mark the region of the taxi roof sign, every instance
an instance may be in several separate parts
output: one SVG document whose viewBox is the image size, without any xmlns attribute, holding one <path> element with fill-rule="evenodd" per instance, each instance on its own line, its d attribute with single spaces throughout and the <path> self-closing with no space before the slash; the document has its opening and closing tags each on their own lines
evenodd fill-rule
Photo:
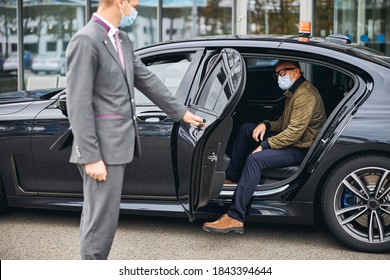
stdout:
<svg viewBox="0 0 390 280">
<path fill-rule="evenodd" d="M 306 34 L 310 34 L 311 32 L 311 22 L 309 21 L 301 21 L 299 25 L 299 33 Z"/>
<path fill-rule="evenodd" d="M 311 22 L 309 21 L 301 21 L 299 25 L 299 34 L 300 36 L 298 40 L 302 42 L 308 42 L 311 34 Z"/>
</svg>

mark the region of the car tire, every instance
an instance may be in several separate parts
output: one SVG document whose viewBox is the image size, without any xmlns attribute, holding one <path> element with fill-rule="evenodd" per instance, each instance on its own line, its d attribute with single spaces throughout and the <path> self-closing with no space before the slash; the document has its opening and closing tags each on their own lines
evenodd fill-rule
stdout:
<svg viewBox="0 0 390 280">
<path fill-rule="evenodd" d="M 350 247 L 360 251 L 378 253 L 390 251 L 390 160 L 389 156 L 377 154 L 371 154 L 356 156 L 342 162 L 331 172 L 325 184 L 321 202 L 324 219 L 330 231 L 340 240 L 345 244 Z"/>
</svg>

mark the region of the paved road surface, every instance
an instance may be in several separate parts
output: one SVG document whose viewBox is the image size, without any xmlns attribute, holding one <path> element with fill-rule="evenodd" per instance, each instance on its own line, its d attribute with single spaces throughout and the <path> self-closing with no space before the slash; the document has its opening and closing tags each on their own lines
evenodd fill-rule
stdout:
<svg viewBox="0 0 390 280">
<path fill-rule="evenodd" d="M 162 259 L 171 260 L 180 259 L 184 260 L 195 259 L 231 259 L 304 260 L 313 259 L 344 260 L 348 259 L 355 260 L 371 259 L 390 260 L 390 254 L 370 254 L 357 252 L 343 246 L 324 229 L 320 227 L 299 226 L 250 223 L 246 225 L 246 233 L 242 235 L 223 235 L 206 233 L 201 228 L 203 221 L 199 220 L 191 223 L 186 219 L 136 216 L 124 216 L 120 217 L 119 226 L 109 258 L 117 260 L 134 259 L 144 259 L 149 260 Z M 13 209 L 9 212 L 0 215 L 0 259 L 5 260 L 33 259 L 42 260 L 58 259 L 63 260 L 79 259 L 78 246 L 78 235 L 80 214 L 75 212 L 17 209 Z"/>
</svg>

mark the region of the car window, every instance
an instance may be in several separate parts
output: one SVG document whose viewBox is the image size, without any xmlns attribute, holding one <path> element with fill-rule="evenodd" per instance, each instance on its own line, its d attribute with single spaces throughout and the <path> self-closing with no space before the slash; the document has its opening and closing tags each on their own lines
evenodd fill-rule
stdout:
<svg viewBox="0 0 390 280">
<path fill-rule="evenodd" d="M 247 58 L 246 59 L 246 63 L 248 70 L 252 69 L 256 69 L 269 68 L 274 69 L 274 68 L 279 61 L 278 59 L 261 58 L 255 57 L 249 57 Z"/>
<path fill-rule="evenodd" d="M 242 76 L 242 69 L 241 64 L 237 61 L 239 57 L 228 51 L 219 57 L 218 55 L 217 65 L 210 71 L 212 71 L 202 90 L 202 94 L 198 97 L 197 106 L 207 109 L 214 112 L 218 115 L 220 115 L 224 109 L 234 93 L 231 90 L 235 91 Z"/>
<path fill-rule="evenodd" d="M 283 93 L 285 92 L 279 88 L 277 80 L 273 77 L 275 72 L 275 66 L 279 60 L 289 60 L 290 58 L 284 56 L 280 58 L 276 56 L 270 58 L 252 53 L 242 54 L 246 62 L 247 68 L 247 76 L 244 94 L 237 109 L 234 118 L 237 123 L 248 122 L 258 122 L 262 120 L 275 120 L 279 118 L 283 111 L 285 99 Z M 344 99 L 347 95 L 349 96 L 354 93 L 357 87 L 356 82 L 357 80 L 352 73 L 345 72 L 329 64 L 321 64 L 320 60 L 318 63 L 305 61 L 291 56 L 291 60 L 299 62 L 303 76 L 317 88 L 321 96 L 324 103 L 327 116 L 329 117 L 335 109 Z"/>
<path fill-rule="evenodd" d="M 279 61 L 279 59 L 272 58 L 268 58 L 252 56 L 246 56 L 245 59 L 247 67 L 247 78 L 245 90 L 245 95 L 249 97 L 247 98 L 255 100 L 261 95 L 263 99 L 276 99 L 281 97 L 283 92 L 278 86 L 278 85 L 274 78 L 275 68 L 276 65 Z"/>
<path fill-rule="evenodd" d="M 204 95 L 206 98 L 200 100 L 198 104 L 199 106 L 203 107 L 212 111 L 219 112 L 220 114 L 220 108 L 224 108 L 228 101 L 228 98 L 226 94 L 224 94 L 223 85 L 226 80 L 226 74 L 221 67 L 221 65 L 219 65 L 214 74 L 217 77 L 209 80 L 210 85 L 206 85 L 206 87 L 210 88 L 208 95 Z"/>
<path fill-rule="evenodd" d="M 146 67 L 152 72 L 164 83 L 174 96 L 176 95 L 178 89 L 189 66 L 191 61 L 191 56 L 187 56 L 184 58 L 180 56 L 180 60 L 179 57 L 169 59 L 165 58 L 162 60 L 146 63 Z M 143 94 L 137 89 L 135 91 L 135 100 L 137 105 L 146 105 L 148 106 L 153 105 L 153 102 L 151 101 Z"/>
<path fill-rule="evenodd" d="M 308 64 L 308 66 L 301 62 L 301 67 L 308 69 L 307 72 L 303 71 L 305 76 L 318 90 L 322 97 L 327 115 L 329 116 L 335 108 L 354 87 L 354 79 L 345 73 L 333 68 L 317 64 Z"/>
</svg>

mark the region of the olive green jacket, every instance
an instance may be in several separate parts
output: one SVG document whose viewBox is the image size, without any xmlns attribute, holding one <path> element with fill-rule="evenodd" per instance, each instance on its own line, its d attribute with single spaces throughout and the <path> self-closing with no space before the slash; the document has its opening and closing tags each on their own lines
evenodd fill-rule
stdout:
<svg viewBox="0 0 390 280">
<path fill-rule="evenodd" d="M 309 148 L 320 131 L 326 120 L 326 115 L 323 102 L 321 96 L 316 88 L 309 81 L 304 81 L 296 90 L 293 95 L 290 91 L 286 91 L 284 94 L 287 98 L 282 116 L 277 121 L 268 121 L 270 124 L 270 131 L 278 132 L 278 134 L 267 139 L 270 148 L 277 149 L 284 148 L 288 146 L 291 146 L 299 148 Z"/>
</svg>

